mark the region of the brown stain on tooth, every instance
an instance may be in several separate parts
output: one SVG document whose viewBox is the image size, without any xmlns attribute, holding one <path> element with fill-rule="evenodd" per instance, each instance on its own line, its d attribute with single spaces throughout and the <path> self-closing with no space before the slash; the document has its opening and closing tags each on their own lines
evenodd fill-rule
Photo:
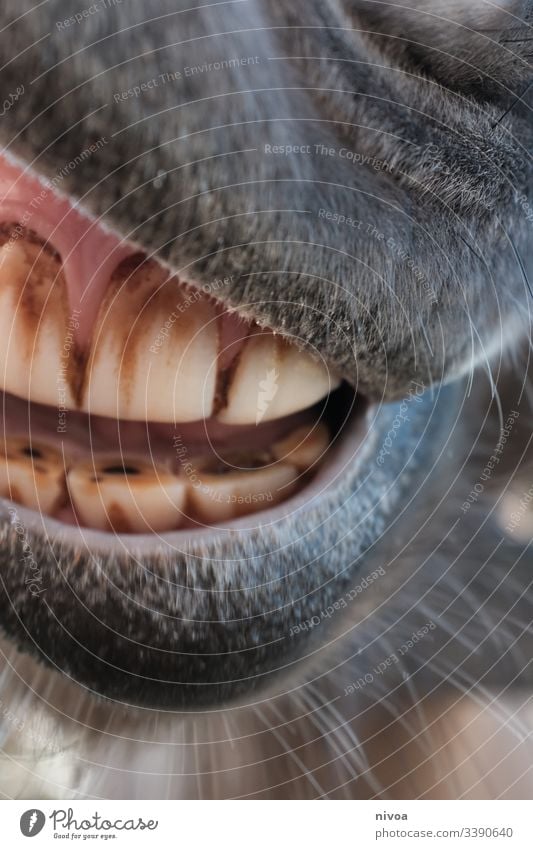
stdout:
<svg viewBox="0 0 533 849">
<path fill-rule="evenodd" d="M 25 243 L 20 241 L 7 246 L 7 250 L 17 254 L 16 260 L 21 275 L 6 282 L 14 288 L 18 297 L 17 310 L 21 310 L 20 318 L 28 323 L 30 332 L 33 337 L 44 317 L 45 312 L 49 310 L 51 319 L 66 328 L 67 311 L 65 303 L 66 296 L 65 281 L 60 261 L 46 252 L 46 248 L 35 243 Z"/>
<path fill-rule="evenodd" d="M 83 390 L 83 408 L 95 414 L 134 420 L 149 420 L 158 422 L 195 421 L 211 416 L 216 374 L 217 328 L 214 308 L 200 291 L 185 288 L 155 261 L 148 260 L 128 274 L 128 267 L 120 267 L 112 279 L 97 320 Z"/>
<path fill-rule="evenodd" d="M 5 390 L 54 406 L 60 403 L 58 385 L 67 396 L 75 396 L 75 389 L 79 376 L 75 339 L 70 337 L 67 290 L 60 257 L 54 249 L 30 231 L 3 226 L 0 241 L 0 265 L 2 325 L 1 330 L 1 366 L 4 373 Z M 70 407 L 74 397 L 68 397 Z"/>
<path fill-rule="evenodd" d="M 14 242 L 20 240 L 29 244 L 37 245 L 42 250 L 54 258 L 59 262 L 61 262 L 60 254 L 50 242 L 46 242 L 33 230 L 21 226 L 16 222 L 4 222 L 0 223 L 0 248 L 9 242 Z"/>
<path fill-rule="evenodd" d="M 217 369 L 217 375 L 212 415 L 216 415 L 222 411 L 228 405 L 228 393 L 235 374 L 237 370 L 242 353 L 247 343 L 245 342 L 244 348 L 240 350 L 226 369 Z"/>
<path fill-rule="evenodd" d="M 75 410 L 81 409 L 84 384 L 85 380 L 85 375 L 88 359 L 88 352 L 81 350 L 76 344 L 71 354 L 71 364 L 68 373 L 68 379 L 69 385 L 75 404 Z"/>
<path fill-rule="evenodd" d="M 23 504 L 23 500 L 21 492 L 16 485 L 9 486 L 9 496 L 10 500 L 15 502 L 19 504 Z"/>
<path fill-rule="evenodd" d="M 139 328 L 146 305 L 154 291 L 154 286 L 150 274 L 153 264 L 137 255 L 125 260 L 117 267 L 111 276 L 93 331 L 90 349 L 85 356 L 77 396 L 78 406 L 82 406 L 89 388 L 91 371 L 98 356 L 98 348 L 107 329 L 112 335 L 111 345 L 120 364 L 120 387 L 122 395 L 121 401 L 127 403 L 131 395 L 136 359 L 138 355 L 134 342 L 139 335 Z M 120 323 L 114 320 L 117 299 L 121 300 L 122 314 Z M 139 281 L 138 273 L 144 273 Z"/>
<path fill-rule="evenodd" d="M 68 486 L 72 506 L 81 524 L 105 531 L 111 528 L 116 532 L 133 533 L 144 533 L 165 531 L 177 527 L 182 523 L 186 494 L 186 486 L 184 481 L 168 472 L 163 466 L 153 466 L 136 458 L 110 457 L 95 464 L 91 461 L 73 464 L 68 473 Z"/>
<path fill-rule="evenodd" d="M 0 494 L 24 506 L 41 511 L 51 516 L 65 500 L 66 488 L 62 456 L 47 444 L 31 442 L 22 438 L 13 437 L 4 440 L 0 457 Z"/>
<path fill-rule="evenodd" d="M 112 502 L 109 506 L 107 512 L 109 525 L 109 529 L 119 533 L 131 533 L 131 526 L 127 516 L 121 507 L 116 502 Z"/>
</svg>

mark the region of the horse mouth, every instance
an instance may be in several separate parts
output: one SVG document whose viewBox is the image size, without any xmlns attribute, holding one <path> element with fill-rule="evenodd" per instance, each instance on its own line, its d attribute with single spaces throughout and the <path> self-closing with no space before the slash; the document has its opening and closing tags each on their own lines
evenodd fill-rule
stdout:
<svg viewBox="0 0 533 849">
<path fill-rule="evenodd" d="M 303 493 L 327 462 L 346 421 L 365 406 L 319 356 L 301 347 L 297 340 L 243 318 L 223 305 L 216 292 L 223 280 L 194 287 L 72 207 L 68 201 L 50 193 L 40 209 L 31 211 L 41 183 L 0 159 L 0 376 L 3 393 L 3 431 L 0 443 L 0 496 L 64 525 L 112 534 L 149 535 L 227 527 L 241 518 L 269 510 Z"/>
</svg>

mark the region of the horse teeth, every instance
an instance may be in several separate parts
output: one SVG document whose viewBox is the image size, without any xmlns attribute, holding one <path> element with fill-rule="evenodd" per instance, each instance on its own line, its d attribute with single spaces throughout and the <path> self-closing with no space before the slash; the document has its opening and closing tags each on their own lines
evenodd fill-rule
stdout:
<svg viewBox="0 0 533 849">
<path fill-rule="evenodd" d="M 87 461 L 73 466 L 67 474 L 67 485 L 74 510 L 81 524 L 101 530 L 110 530 L 120 533 L 150 533 L 178 528 L 183 522 L 186 497 L 186 483 L 163 468 L 148 464 L 142 461 L 121 457 L 97 462 Z"/>
<path fill-rule="evenodd" d="M 328 429 L 323 423 L 316 425 L 304 425 L 292 431 L 289 435 L 273 444 L 272 449 L 273 456 L 278 460 L 291 463 L 301 472 L 312 468 L 322 459 L 329 446 L 330 438 Z"/>
<path fill-rule="evenodd" d="M 273 466 L 248 471 L 232 470 L 217 474 L 199 471 L 194 477 L 194 481 L 189 488 L 189 502 L 192 513 L 198 520 L 211 524 L 226 521 L 261 510 L 278 503 L 286 498 L 294 491 L 298 475 L 296 468 L 288 464 L 277 464 Z"/>
<path fill-rule="evenodd" d="M 323 424 L 298 427 L 270 447 L 260 451 L 243 451 L 221 458 L 195 457 L 176 472 L 165 460 L 149 463 L 137 456 L 100 455 L 92 458 L 72 458 L 69 451 L 60 453 L 44 442 L 18 437 L 5 439 L 0 457 L 0 495 L 45 514 L 53 516 L 66 509 L 80 526 L 122 533 L 144 533 L 169 531 L 198 523 L 218 524 L 265 509 L 284 500 L 298 488 L 302 474 L 320 462 L 328 446 L 328 430 Z"/>
<path fill-rule="evenodd" d="M 263 331 L 250 335 L 240 354 L 227 390 L 226 403 L 216 416 L 224 424 L 240 425 L 253 423 L 257 424 L 288 415 L 311 406 L 339 386 L 339 379 L 329 371 L 324 364 L 317 361 L 307 353 L 299 350 L 289 341 L 268 331 Z"/>
<path fill-rule="evenodd" d="M 71 386 L 76 363 L 71 354 L 72 346 L 64 281 L 59 260 L 39 245 L 19 239 L 0 247 L 0 377 L 4 390 L 20 397 L 54 406 L 75 407 L 75 401 Z"/>
<path fill-rule="evenodd" d="M 8 438 L 2 444 L 2 450 L 0 454 L 0 495 L 24 506 L 44 513 L 52 516 L 65 497 L 65 473 L 62 455 L 46 444 L 21 438 Z"/>
<path fill-rule="evenodd" d="M 84 527 L 120 533 L 154 533 L 230 521 L 280 503 L 301 486 L 302 475 L 319 463 L 330 442 L 326 426 L 298 425 L 289 435 L 253 450 L 245 463 L 214 462 L 217 446 L 198 438 L 198 432 L 221 434 L 219 446 L 238 448 L 243 433 L 243 447 L 259 444 L 264 435 L 284 433 L 284 421 L 262 429 L 255 426 L 295 414 L 317 403 L 339 385 L 339 378 L 308 353 L 299 350 L 290 340 L 242 319 L 199 290 L 184 285 L 158 263 L 134 253 L 132 248 L 121 244 L 106 258 L 94 253 L 98 287 L 88 290 L 85 308 L 83 281 L 75 272 L 94 262 L 88 232 L 79 220 L 72 225 L 84 246 L 83 262 L 68 260 L 77 247 L 60 238 L 60 250 L 51 247 L 49 237 L 21 230 L 5 239 L 5 226 L 0 233 L 0 361 L 4 391 L 14 404 L 6 420 L 16 437 L 6 437 L 0 459 L 0 495 L 64 522 L 75 522 Z M 203 451 L 194 481 L 183 469 L 168 440 L 168 426 L 182 423 L 193 450 Z M 103 428 L 112 440 L 122 426 L 128 433 L 127 443 L 118 452 L 116 439 L 106 447 L 99 438 L 94 453 L 91 438 Z M 156 441 L 155 463 L 149 463 L 138 434 Z M 47 443 L 48 429 L 58 442 L 58 451 Z M 20 436 L 21 432 L 36 435 L 40 441 Z M 121 260 L 112 266 L 114 254 Z"/>
<path fill-rule="evenodd" d="M 208 418 L 212 413 L 217 374 L 216 365 L 218 339 L 215 306 L 199 293 L 184 289 L 154 263 L 148 263 L 128 275 L 116 276 L 103 301 L 94 331 L 92 347 L 85 377 L 82 408 L 95 414 L 123 419 L 162 422 L 188 422 Z"/>
<path fill-rule="evenodd" d="M 297 412 L 316 403 L 338 386 L 339 380 L 327 367 L 286 339 L 232 318 L 198 289 L 186 288 L 155 261 L 129 258 L 117 265 L 103 292 L 98 310 L 91 306 L 92 330 L 88 332 L 86 311 L 69 309 L 72 282 L 68 286 L 61 259 L 47 244 L 20 235 L 0 247 L 0 372 L 4 390 L 17 396 L 68 411 L 81 410 L 90 414 L 126 420 L 178 423 L 206 420 L 213 415 L 222 423 L 236 425 L 258 424 Z"/>
</svg>

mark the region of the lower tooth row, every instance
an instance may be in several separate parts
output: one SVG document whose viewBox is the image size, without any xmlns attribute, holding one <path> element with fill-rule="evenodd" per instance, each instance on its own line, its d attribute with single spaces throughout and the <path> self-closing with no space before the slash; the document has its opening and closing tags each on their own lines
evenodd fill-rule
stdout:
<svg viewBox="0 0 533 849">
<path fill-rule="evenodd" d="M 66 458 L 50 446 L 25 439 L 12 438 L 5 440 L 0 458 L 0 496 L 51 516 L 70 503 L 80 524 L 92 528 L 120 533 L 160 532 L 179 528 L 188 521 L 212 524 L 265 509 L 286 499 L 298 486 L 303 472 L 314 469 L 329 445 L 329 433 L 322 424 L 310 431 L 308 427 L 298 429 L 272 447 L 267 455 L 260 455 L 260 467 L 243 470 L 237 462 L 232 466 L 222 463 L 214 470 L 204 461 L 187 463 L 183 472 L 175 475 L 163 465 L 126 457 L 92 460 L 70 464 Z M 253 466 L 248 457 L 246 466 Z"/>
<path fill-rule="evenodd" d="M 109 460 L 104 463 L 86 462 L 71 468 L 67 475 L 67 484 L 72 503 L 82 525 L 104 530 L 112 529 L 118 533 L 160 531 L 178 527 L 183 523 L 187 492 L 186 482 L 158 466 L 123 459 Z"/>
</svg>

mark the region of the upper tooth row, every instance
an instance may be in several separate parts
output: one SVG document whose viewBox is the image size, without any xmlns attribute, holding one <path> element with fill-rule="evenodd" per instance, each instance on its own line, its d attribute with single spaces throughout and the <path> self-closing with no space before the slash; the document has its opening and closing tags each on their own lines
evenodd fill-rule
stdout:
<svg viewBox="0 0 533 849">
<path fill-rule="evenodd" d="M 338 385 L 338 379 L 321 363 L 275 334 L 254 328 L 230 370 L 222 393 L 217 366 L 219 352 L 219 321 L 215 305 L 210 299 L 179 287 L 154 261 L 126 274 L 113 276 L 99 311 L 88 356 L 80 357 L 73 340 L 72 319 L 68 314 L 66 287 L 59 260 L 36 244 L 20 239 L 6 243 L 0 250 L 0 378 L 6 391 L 40 403 L 130 420 L 147 420 L 163 422 L 190 422 L 214 416 L 227 424 L 249 424 L 284 416 L 314 404 Z"/>
<path fill-rule="evenodd" d="M 273 446 L 268 455 L 260 457 L 261 467 L 244 470 L 226 465 L 214 471 L 200 461 L 188 464 L 187 473 L 175 474 L 163 464 L 149 464 L 138 458 L 113 457 L 72 463 L 50 446 L 20 438 L 10 438 L 4 442 L 4 451 L 0 455 L 0 495 L 45 514 L 62 517 L 61 511 L 71 506 L 73 514 L 82 525 L 98 529 L 132 533 L 157 532 L 179 528 L 188 519 L 202 523 L 218 523 L 271 506 L 287 498 L 298 485 L 301 473 L 313 468 L 322 458 L 329 444 L 327 429 L 321 424 L 312 429 L 300 428 Z"/>
</svg>

